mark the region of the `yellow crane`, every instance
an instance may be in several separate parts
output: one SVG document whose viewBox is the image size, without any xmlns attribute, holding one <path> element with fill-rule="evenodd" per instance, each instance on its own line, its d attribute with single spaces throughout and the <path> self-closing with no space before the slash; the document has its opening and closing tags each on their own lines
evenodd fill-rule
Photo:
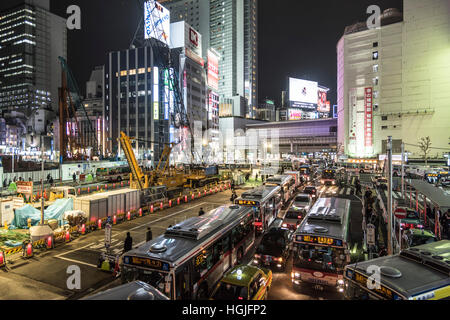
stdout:
<svg viewBox="0 0 450 320">
<path fill-rule="evenodd" d="M 131 169 L 130 180 L 130 186 L 133 188 L 143 190 L 152 187 L 165 185 L 168 191 L 173 189 L 182 187 L 186 181 L 184 173 L 178 172 L 174 169 L 169 169 L 169 162 L 171 151 L 175 145 L 174 143 L 164 144 L 164 148 L 156 169 L 152 170 L 148 175 L 143 172 L 138 163 L 131 145 L 131 141 L 135 138 L 129 138 L 124 132 L 120 132 L 120 142 L 128 163 Z"/>
</svg>

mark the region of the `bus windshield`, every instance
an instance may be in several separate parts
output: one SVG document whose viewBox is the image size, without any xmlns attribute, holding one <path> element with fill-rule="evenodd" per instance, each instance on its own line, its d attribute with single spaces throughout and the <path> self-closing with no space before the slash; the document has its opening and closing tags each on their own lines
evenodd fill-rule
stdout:
<svg viewBox="0 0 450 320">
<path fill-rule="evenodd" d="M 346 260 L 343 248 L 335 248 L 324 246 L 317 246 L 306 244 L 296 244 L 294 251 L 294 260 L 293 262 L 296 267 L 314 270 L 329 272 L 333 273 L 337 273 L 342 271 L 345 265 Z"/>
<path fill-rule="evenodd" d="M 150 270 L 146 270 L 139 268 L 134 268 L 130 269 L 125 267 L 127 270 L 122 271 L 122 276 L 126 282 L 131 282 L 137 280 L 139 280 L 147 283 L 158 289 L 163 293 L 165 289 L 165 277 L 169 275 L 168 273 L 157 271 Z"/>
<path fill-rule="evenodd" d="M 334 179 L 335 177 L 335 172 L 332 170 L 324 170 L 322 174 L 322 178 L 325 179 Z"/>
<path fill-rule="evenodd" d="M 248 291 L 247 287 L 234 285 L 227 283 L 222 282 L 219 288 L 215 293 L 212 298 L 215 300 L 247 300 L 248 292 Z"/>
</svg>

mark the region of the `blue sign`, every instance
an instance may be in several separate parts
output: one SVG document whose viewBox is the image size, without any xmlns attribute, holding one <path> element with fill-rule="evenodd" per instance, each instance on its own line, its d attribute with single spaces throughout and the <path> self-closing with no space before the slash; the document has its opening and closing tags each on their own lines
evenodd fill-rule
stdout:
<svg viewBox="0 0 450 320">
<path fill-rule="evenodd" d="M 337 105 L 333 105 L 333 118 L 338 118 L 338 107 Z"/>
</svg>

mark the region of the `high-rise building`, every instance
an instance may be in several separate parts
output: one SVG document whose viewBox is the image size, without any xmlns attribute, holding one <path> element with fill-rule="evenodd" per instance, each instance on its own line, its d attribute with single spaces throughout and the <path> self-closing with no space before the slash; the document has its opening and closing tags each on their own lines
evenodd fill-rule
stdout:
<svg viewBox="0 0 450 320">
<path fill-rule="evenodd" d="M 381 154 L 385 154 L 388 136 L 393 136 L 393 153 L 400 153 L 402 142 L 406 144 L 406 150 L 411 153 L 410 157 L 421 157 L 422 152 L 417 146 L 420 138 L 430 136 L 433 148 L 448 148 L 450 113 L 448 105 L 450 98 L 450 81 L 448 75 L 450 68 L 450 41 L 448 36 L 450 20 L 450 4 L 448 0 L 437 0 L 425 3 L 419 0 L 404 0 L 403 13 L 395 9 L 386 9 L 380 17 L 381 27 L 369 29 L 364 21 L 346 28 L 344 34 L 337 44 L 338 77 L 337 81 L 338 101 L 338 143 L 343 145 L 347 155 L 358 158 L 371 158 Z M 432 156 L 441 156 L 444 150 L 432 149 Z"/>
<path fill-rule="evenodd" d="M 247 116 L 254 117 L 256 108 L 258 104 L 258 72 L 257 67 L 258 63 L 257 44 L 257 0 L 168 0 L 162 1 L 171 13 L 171 22 L 185 21 L 198 30 L 203 36 L 202 44 L 204 49 L 213 48 L 220 54 L 219 69 L 219 92 L 220 100 L 238 95 L 246 98 L 248 103 L 246 112 Z M 204 58 L 207 52 L 202 52 Z"/>
<path fill-rule="evenodd" d="M 121 149 L 118 140 L 121 130 L 129 136 L 137 138 L 135 150 L 138 159 L 150 159 L 154 161 L 160 158 L 165 143 L 170 142 L 169 113 L 168 106 L 165 102 L 165 83 L 164 79 L 165 71 L 153 48 L 149 47 L 136 48 L 112 52 L 108 54 L 108 61 L 105 67 L 105 97 L 104 101 L 106 137 L 106 153 L 121 154 Z M 167 49 L 161 49 L 167 54 Z"/>
<path fill-rule="evenodd" d="M 66 19 L 49 12 L 49 0 L 24 0 L 14 2 L 15 6 L 4 10 L 0 13 L 0 108 L 1 112 L 16 110 L 29 115 L 35 110 L 50 107 L 55 111 L 58 107 L 58 87 L 60 86 L 61 72 L 58 56 L 67 57 L 67 36 Z"/>
</svg>

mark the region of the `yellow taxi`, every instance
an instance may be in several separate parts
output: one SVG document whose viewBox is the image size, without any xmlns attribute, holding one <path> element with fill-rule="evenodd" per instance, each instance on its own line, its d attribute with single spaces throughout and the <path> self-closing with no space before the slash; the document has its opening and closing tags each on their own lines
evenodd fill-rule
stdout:
<svg viewBox="0 0 450 320">
<path fill-rule="evenodd" d="M 269 269 L 246 265 L 237 265 L 225 274 L 213 291 L 211 297 L 212 300 L 267 300 L 269 290 L 272 283 L 272 271 Z"/>
</svg>

